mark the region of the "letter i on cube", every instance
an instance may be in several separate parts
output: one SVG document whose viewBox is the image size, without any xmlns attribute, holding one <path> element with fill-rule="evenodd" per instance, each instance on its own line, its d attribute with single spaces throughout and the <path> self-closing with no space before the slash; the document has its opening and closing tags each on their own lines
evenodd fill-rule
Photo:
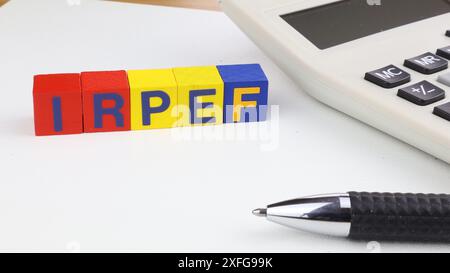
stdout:
<svg viewBox="0 0 450 273">
<path fill-rule="evenodd" d="M 33 95 L 34 103 L 34 113 L 35 133 L 37 136 L 48 135 L 71 134 L 83 133 L 82 108 L 82 96 L 80 74 L 52 74 L 50 75 L 36 75 L 34 78 Z"/>
<path fill-rule="evenodd" d="M 268 80 L 259 64 L 244 64 L 242 65 L 229 65 L 194 67 L 167 69 L 116 71 L 86 72 L 79 74 L 55 74 L 35 76 L 33 90 L 35 131 L 36 135 L 76 134 L 86 132 L 98 132 L 136 130 L 228 123 L 262 121 L 266 120 L 268 101 Z"/>
</svg>

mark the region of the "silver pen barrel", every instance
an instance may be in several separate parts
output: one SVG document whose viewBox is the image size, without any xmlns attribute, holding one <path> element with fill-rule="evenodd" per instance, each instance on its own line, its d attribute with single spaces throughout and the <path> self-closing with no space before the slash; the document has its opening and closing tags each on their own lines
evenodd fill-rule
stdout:
<svg viewBox="0 0 450 273">
<path fill-rule="evenodd" d="M 350 234 L 351 222 L 351 204 L 349 194 L 332 194 L 311 196 L 285 201 L 269 205 L 264 209 L 257 209 L 252 212 L 258 216 L 264 216 L 271 221 L 286 226 L 307 231 L 336 236 L 347 236 Z"/>
<path fill-rule="evenodd" d="M 446 194 L 383 193 L 371 192 L 349 192 L 344 194 L 319 195 L 295 199 L 273 204 L 264 209 L 257 209 L 252 212 L 258 216 L 265 216 L 269 220 L 287 226 L 308 231 L 339 236 L 346 236 L 352 239 L 359 240 L 417 241 L 440 242 L 450 242 L 450 195 Z"/>
</svg>

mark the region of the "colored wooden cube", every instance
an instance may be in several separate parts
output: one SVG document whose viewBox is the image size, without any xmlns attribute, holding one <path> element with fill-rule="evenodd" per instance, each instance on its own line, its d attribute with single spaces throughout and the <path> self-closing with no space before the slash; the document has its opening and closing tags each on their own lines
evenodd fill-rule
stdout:
<svg viewBox="0 0 450 273">
<path fill-rule="evenodd" d="M 224 123 L 262 121 L 266 120 L 267 109 L 268 105 L 268 80 L 261 67 L 259 64 L 244 64 L 240 65 L 224 65 L 216 66 L 224 82 Z"/>
<path fill-rule="evenodd" d="M 203 67 L 198 67 L 176 68 L 173 69 L 176 80 L 178 84 L 178 100 L 179 126 L 217 124 L 223 123 L 223 107 L 224 85 L 216 66 L 205 66 Z"/>
<path fill-rule="evenodd" d="M 135 70 L 127 71 L 130 88 L 131 116 L 131 129 L 134 130 L 175 127 L 178 115 L 176 109 L 178 101 L 177 97 L 178 87 L 172 69 L 163 69 L 159 70 Z"/>
<path fill-rule="evenodd" d="M 82 111 L 82 98 L 80 82 L 80 74 L 52 74 L 50 75 L 36 75 L 34 78 L 33 95 L 34 105 L 34 112 L 35 134 L 38 136 L 46 135 L 77 134 L 83 132 Z"/>
<path fill-rule="evenodd" d="M 83 102 L 84 130 L 86 132 L 124 131 L 130 129 L 130 93 L 127 75 L 125 71 L 106 71 L 102 72 L 85 72 L 81 73 L 81 79 Z"/>
</svg>

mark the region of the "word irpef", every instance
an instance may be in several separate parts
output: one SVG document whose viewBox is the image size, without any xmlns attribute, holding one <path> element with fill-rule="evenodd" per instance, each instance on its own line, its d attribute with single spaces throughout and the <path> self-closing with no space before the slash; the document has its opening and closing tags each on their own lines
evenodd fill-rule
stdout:
<svg viewBox="0 0 450 273">
<path fill-rule="evenodd" d="M 268 97 L 268 80 L 259 64 L 232 65 L 178 68 L 173 69 L 84 72 L 80 74 L 61 74 L 35 75 L 33 88 L 35 132 L 37 136 L 46 135 L 74 134 L 88 132 L 120 131 L 165 128 L 184 126 L 259 121 L 266 120 Z"/>
</svg>

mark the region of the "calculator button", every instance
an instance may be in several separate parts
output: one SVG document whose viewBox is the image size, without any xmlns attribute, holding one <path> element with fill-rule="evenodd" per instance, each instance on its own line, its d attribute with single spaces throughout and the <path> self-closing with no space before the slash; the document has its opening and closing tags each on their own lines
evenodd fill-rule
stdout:
<svg viewBox="0 0 450 273">
<path fill-rule="evenodd" d="M 450 121 L 450 102 L 436 107 L 435 106 L 433 113 L 435 115 L 445 119 L 449 121 Z"/>
<path fill-rule="evenodd" d="M 450 73 L 445 73 L 447 74 L 440 75 L 438 78 L 438 82 L 439 82 L 445 85 L 450 87 Z"/>
<path fill-rule="evenodd" d="M 393 65 L 390 65 L 373 71 L 365 73 L 365 79 L 371 82 L 384 88 L 391 88 L 399 86 L 408 82 L 411 80 L 410 74 Z"/>
<path fill-rule="evenodd" d="M 421 73 L 426 74 L 432 74 L 442 70 L 444 70 L 448 68 L 448 61 L 434 54 L 430 53 L 426 53 L 410 59 L 405 60 L 404 65 L 409 68 Z"/>
<path fill-rule="evenodd" d="M 445 58 L 450 60 L 450 46 L 446 46 L 448 47 L 441 48 L 437 50 L 437 55 L 438 55 Z"/>
<path fill-rule="evenodd" d="M 403 88 L 398 91 L 398 96 L 418 105 L 423 106 L 436 102 L 445 98 L 445 91 L 434 85 L 426 81 L 423 81 L 416 84 Z"/>
</svg>

